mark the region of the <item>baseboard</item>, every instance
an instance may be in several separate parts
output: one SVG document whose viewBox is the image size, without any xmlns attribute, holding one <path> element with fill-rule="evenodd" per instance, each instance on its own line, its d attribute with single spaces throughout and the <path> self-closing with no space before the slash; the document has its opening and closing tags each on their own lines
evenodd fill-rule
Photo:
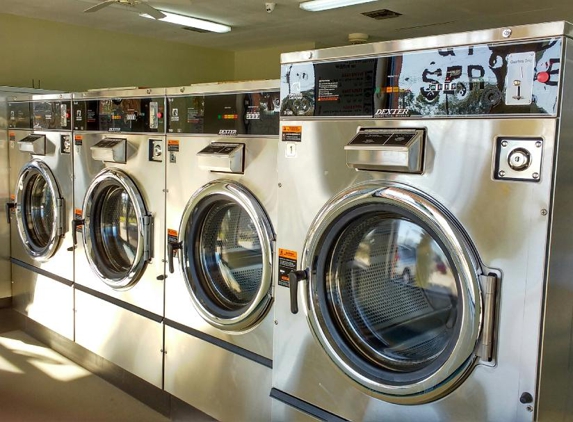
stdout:
<svg viewBox="0 0 573 422">
<path fill-rule="evenodd" d="M 67 358 L 127 393 L 156 411 L 173 420 L 181 420 L 178 415 L 202 413 L 193 407 L 149 383 L 64 337 L 52 331 L 24 315 L 16 313 L 22 318 L 23 331 Z M 206 419 L 199 420 L 209 420 L 209 416 L 203 414 Z"/>
<path fill-rule="evenodd" d="M 11 308 L 12 306 L 12 297 L 6 297 L 4 298 L 0 298 L 0 309 L 7 308 Z"/>
</svg>

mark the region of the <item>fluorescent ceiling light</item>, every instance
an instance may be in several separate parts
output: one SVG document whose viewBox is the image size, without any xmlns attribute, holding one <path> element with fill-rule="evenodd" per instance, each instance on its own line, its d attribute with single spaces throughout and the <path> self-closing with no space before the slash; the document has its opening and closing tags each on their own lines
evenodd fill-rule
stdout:
<svg viewBox="0 0 573 422">
<path fill-rule="evenodd" d="M 187 27 L 190 27 L 204 30 L 212 32 L 222 33 L 231 32 L 231 27 L 221 24 L 207 21 L 199 19 L 176 14 L 171 13 L 163 11 L 160 11 L 166 16 L 158 20 L 165 22 L 171 23 Z M 144 14 L 139 15 L 146 18 L 154 19 L 151 15 Z"/>
<path fill-rule="evenodd" d="M 314 12 L 349 6 L 371 2 L 377 0 L 315 0 L 311 1 L 300 3 L 300 8 L 305 10 Z"/>
</svg>

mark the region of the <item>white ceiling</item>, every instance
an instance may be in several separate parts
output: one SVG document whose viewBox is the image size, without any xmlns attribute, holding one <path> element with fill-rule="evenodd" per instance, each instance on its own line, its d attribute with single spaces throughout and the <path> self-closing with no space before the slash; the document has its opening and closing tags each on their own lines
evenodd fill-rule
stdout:
<svg viewBox="0 0 573 422">
<path fill-rule="evenodd" d="M 306 12 L 299 8 L 300 0 L 278 0 L 274 11 L 270 14 L 265 11 L 265 2 L 261 0 L 148 0 L 149 4 L 158 9 L 224 23 L 234 28 L 230 33 L 223 34 L 190 32 L 172 24 L 140 18 L 134 8 L 118 5 L 105 8 L 95 13 L 83 13 L 84 9 L 96 4 L 99 0 L 0 0 L 0 13 L 4 13 L 139 35 L 212 48 L 237 51 L 313 42 L 322 47 L 348 44 L 348 33 L 368 33 L 371 41 L 398 39 L 511 25 L 561 20 L 573 21 L 573 1 L 569 0 L 455 0 L 384 0 L 323 12 Z M 361 13 L 380 9 L 388 9 L 403 15 L 394 19 L 376 20 L 362 15 Z"/>
</svg>

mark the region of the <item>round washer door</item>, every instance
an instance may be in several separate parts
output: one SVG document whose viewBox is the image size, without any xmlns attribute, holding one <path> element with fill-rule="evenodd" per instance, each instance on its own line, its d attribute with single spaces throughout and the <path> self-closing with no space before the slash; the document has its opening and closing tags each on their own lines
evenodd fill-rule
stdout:
<svg viewBox="0 0 573 422">
<path fill-rule="evenodd" d="M 339 368 L 367 389 L 381 394 L 384 400 L 397 403 L 421 403 L 434 400 L 450 392 L 469 370 L 474 362 L 482 317 L 482 307 L 479 277 L 481 270 L 472 248 L 454 220 L 440 205 L 420 192 L 402 185 L 382 185 L 378 183 L 360 185 L 342 192 L 326 204 L 317 217 L 307 238 L 303 256 L 304 268 L 310 268 L 305 299 L 310 325 L 324 349 Z"/>
<path fill-rule="evenodd" d="M 58 249 L 64 233 L 64 203 L 58 185 L 50 168 L 42 160 L 32 160 L 22 167 L 20 172 L 16 189 L 16 213 L 18 233 L 27 253 L 33 258 L 40 261 L 45 261 L 52 257 Z"/>
<path fill-rule="evenodd" d="M 266 314 L 272 301 L 272 263 L 274 235 L 271 224 L 264 210 L 251 192 L 241 184 L 227 180 L 219 180 L 204 185 L 189 200 L 184 212 L 179 233 L 182 252 L 181 267 L 194 304 L 203 319 L 219 329 L 236 332 L 243 332 L 255 326 Z"/>
<path fill-rule="evenodd" d="M 83 242 L 86 256 L 91 267 L 101 280 L 111 287 L 117 290 L 123 290 L 132 287 L 139 279 L 143 273 L 150 259 L 151 235 L 151 219 L 139 190 L 129 176 L 119 170 L 110 168 L 103 170 L 94 178 L 85 195 L 83 205 Z"/>
</svg>

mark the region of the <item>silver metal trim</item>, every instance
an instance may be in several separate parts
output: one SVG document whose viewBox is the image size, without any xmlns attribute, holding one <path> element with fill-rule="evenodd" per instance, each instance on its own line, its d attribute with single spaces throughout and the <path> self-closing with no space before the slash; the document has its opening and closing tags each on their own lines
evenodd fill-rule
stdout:
<svg viewBox="0 0 573 422">
<path fill-rule="evenodd" d="M 261 244 L 263 256 L 263 268 L 261 286 L 250 306 L 239 316 L 226 319 L 214 315 L 204 307 L 191 289 L 189 289 L 193 304 L 203 319 L 210 324 L 219 329 L 236 333 L 243 333 L 253 328 L 263 319 L 270 307 L 273 296 L 273 273 L 274 233 L 270 222 L 265 211 L 250 191 L 242 185 L 232 180 L 219 179 L 206 184 L 197 190 L 188 201 L 181 219 L 179 230 L 178 241 L 182 244 L 181 251 L 177 254 L 182 254 L 188 247 L 188 241 L 185 237 L 186 228 L 196 206 L 203 200 L 214 195 L 226 196 L 246 210 L 255 225 Z M 187 273 L 184 263 L 184 259 L 179 258 L 181 271 L 189 287 L 194 281 L 188 279 Z M 191 239 L 193 245 L 196 239 Z"/>
<path fill-rule="evenodd" d="M 47 261 L 55 254 L 59 247 L 63 236 L 65 232 L 65 223 L 64 200 L 62 196 L 56 180 L 48 165 L 44 162 L 38 159 L 34 159 L 23 166 L 18 177 L 15 202 L 16 204 L 15 214 L 17 222 L 18 233 L 25 250 L 29 256 L 38 261 L 43 262 Z M 40 175 L 45 181 L 54 199 L 54 206 L 52 210 L 54 214 L 54 221 L 48 245 L 39 252 L 34 251 L 31 247 L 29 238 L 24 227 L 23 212 L 23 201 L 25 194 L 24 188 L 28 186 L 28 180 L 34 173 Z"/>
<path fill-rule="evenodd" d="M 275 79 L 273 80 L 258 80 L 248 81 L 230 82 L 212 83 L 194 84 L 189 86 L 171 87 L 165 89 L 166 95 L 169 97 L 194 95 L 199 94 L 219 94 L 232 93 L 253 92 L 276 91 L 280 90 L 280 80 Z"/>
<path fill-rule="evenodd" d="M 331 199 L 316 216 L 306 237 L 302 259 L 302 268 L 310 268 L 308 280 L 304 284 L 303 306 L 310 326 L 315 336 L 329 356 L 344 373 L 366 388 L 381 394 L 383 400 L 394 403 L 405 404 L 417 404 L 432 401 L 446 394 L 469 373 L 476 359 L 475 355 L 481 328 L 482 316 L 482 300 L 479 281 L 481 270 L 479 263 L 465 237 L 454 221 L 442 207 L 413 188 L 395 183 L 381 182 L 376 183 L 368 182 L 344 190 Z M 435 372 L 422 381 L 408 385 L 386 385 L 375 382 L 357 371 L 338 353 L 322 321 L 317 300 L 312 294 L 318 281 L 312 271 L 314 259 L 318 252 L 319 242 L 332 223 L 348 210 L 363 205 L 374 203 L 389 204 L 417 216 L 435 232 L 450 254 L 453 266 L 457 271 L 461 287 L 459 294 L 462 313 L 458 317 L 460 321 L 460 331 L 457 342 L 445 363 Z"/>
<path fill-rule="evenodd" d="M 165 88 L 130 89 L 120 89 L 115 89 L 105 90 L 105 89 L 83 92 L 76 92 L 71 94 L 74 100 L 98 99 L 113 98 L 122 98 L 153 97 L 165 97 Z"/>
<path fill-rule="evenodd" d="M 509 37 L 502 35 L 508 28 L 501 28 L 457 33 L 435 36 L 409 39 L 330 48 L 287 53 L 281 54 L 281 64 L 338 59 L 336 60 L 373 56 L 398 52 L 437 48 L 479 44 L 494 42 L 514 42 L 520 40 L 526 40 L 545 37 L 573 36 L 573 26 L 566 21 L 516 26 L 511 27 L 511 33 Z"/>
<path fill-rule="evenodd" d="M 144 270 L 147 262 L 151 259 L 152 253 L 151 239 L 152 239 L 150 214 L 148 212 L 143 199 L 137 187 L 130 177 L 119 169 L 111 168 L 106 168 L 98 173 L 88 188 L 84 197 L 82 209 L 82 218 L 84 222 L 82 229 L 83 244 L 86 257 L 91 268 L 100 279 L 109 286 L 116 290 L 127 290 L 136 284 Z M 91 220 L 91 209 L 94 201 L 93 194 L 95 189 L 102 183 L 108 181 L 112 181 L 120 185 L 125 189 L 134 205 L 138 223 L 138 245 L 134 261 L 127 275 L 121 279 L 113 280 L 105 277 L 99 268 L 103 263 L 94 261 L 90 253 L 93 247 L 93 240 L 90 234 Z"/>
<path fill-rule="evenodd" d="M 17 95 L 12 97 L 8 97 L 8 102 L 17 102 L 40 101 L 72 101 L 72 93 L 53 93 L 51 94 L 33 94 L 25 95 L 27 94 Z"/>
</svg>

